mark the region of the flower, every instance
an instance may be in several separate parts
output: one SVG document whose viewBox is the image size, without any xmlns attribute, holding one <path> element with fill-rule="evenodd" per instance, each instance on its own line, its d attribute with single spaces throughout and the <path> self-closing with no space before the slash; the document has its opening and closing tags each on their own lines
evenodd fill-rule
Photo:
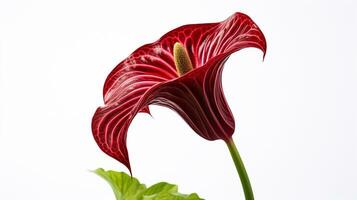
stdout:
<svg viewBox="0 0 357 200">
<path fill-rule="evenodd" d="M 224 64 L 230 55 L 234 52 L 247 47 L 254 47 L 262 50 L 264 55 L 266 51 L 266 43 L 264 35 L 255 23 L 246 15 L 242 13 L 236 13 L 220 23 L 195 24 L 182 26 L 167 33 L 154 43 L 144 45 L 136 50 L 127 58 L 118 64 L 108 76 L 105 82 L 103 93 L 105 105 L 97 109 L 92 119 L 92 130 L 94 138 L 103 151 L 123 164 L 131 171 L 126 142 L 128 128 L 133 119 L 138 112 L 150 113 L 148 105 L 153 104 L 167 107 L 177 112 L 190 126 L 200 136 L 208 140 L 214 140 L 221 139 L 228 142 L 231 138 L 235 128 L 235 124 L 233 116 L 223 94 L 221 77 Z"/>
</svg>

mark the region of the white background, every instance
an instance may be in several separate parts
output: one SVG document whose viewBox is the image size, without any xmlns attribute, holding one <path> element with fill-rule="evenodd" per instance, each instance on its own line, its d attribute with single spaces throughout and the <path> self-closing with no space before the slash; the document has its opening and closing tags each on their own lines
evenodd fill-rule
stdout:
<svg viewBox="0 0 357 200">
<path fill-rule="evenodd" d="M 154 41 L 167 31 L 184 24 L 222 21 L 236 11 L 244 12 L 253 18 L 265 34 L 268 44 L 268 51 L 264 63 L 260 51 L 253 49 L 243 50 L 233 55 L 226 64 L 223 79 L 225 94 L 235 116 L 237 127 L 234 137 L 247 168 L 257 200 L 357 200 L 357 194 L 357 43 L 357 5 L 354 0 L 310 0 L 288 1 L 281 0 L 181 1 L 76 1 L 70 0 L 58 1 L 0 0 L 0 172 L 0 200 L 34 199 L 39 200 L 89 199 L 98 200 L 115 200 L 109 185 L 89 171 L 101 167 L 108 169 L 126 170 L 122 165 L 100 151 L 91 135 L 91 118 L 97 106 L 103 105 L 101 93 L 105 78 L 113 67 L 139 46 Z M 177 114 L 165 108 L 151 106 L 153 117 L 140 113 L 133 122 L 128 135 L 128 144 L 134 175 L 147 184 L 152 184 L 159 181 L 167 181 L 178 184 L 182 192 L 196 192 L 208 200 L 244 199 L 239 180 L 227 149 L 222 141 L 208 142 L 196 135 Z"/>
</svg>

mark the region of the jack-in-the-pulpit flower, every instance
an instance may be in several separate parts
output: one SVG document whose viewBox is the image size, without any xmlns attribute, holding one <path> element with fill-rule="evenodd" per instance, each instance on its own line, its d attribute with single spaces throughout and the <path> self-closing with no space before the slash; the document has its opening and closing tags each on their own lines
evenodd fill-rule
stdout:
<svg viewBox="0 0 357 200">
<path fill-rule="evenodd" d="M 127 58 L 117 65 L 105 81 L 103 93 L 105 105 L 97 109 L 92 119 L 92 130 L 95 140 L 103 151 L 123 164 L 131 171 L 126 142 L 128 128 L 136 114 L 140 112 L 150 113 L 148 105 L 152 104 L 167 107 L 177 112 L 190 126 L 200 136 L 208 140 L 223 139 L 228 145 L 236 165 L 240 163 L 244 169 L 231 137 L 235 128 L 235 124 L 233 116 L 223 94 L 221 77 L 224 64 L 230 55 L 234 52 L 247 47 L 254 47 L 262 50 L 264 55 L 266 51 L 266 43 L 264 35 L 255 23 L 246 14 L 236 13 L 220 23 L 195 24 L 182 26 L 167 33 L 154 43 L 144 45 L 136 50 Z M 237 166 L 239 174 L 243 183 L 245 170 L 241 173 Z"/>
</svg>

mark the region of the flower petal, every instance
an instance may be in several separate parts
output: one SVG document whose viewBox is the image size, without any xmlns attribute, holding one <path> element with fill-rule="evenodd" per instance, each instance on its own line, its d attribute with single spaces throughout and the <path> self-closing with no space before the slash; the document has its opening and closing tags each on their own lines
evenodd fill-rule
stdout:
<svg viewBox="0 0 357 200">
<path fill-rule="evenodd" d="M 230 139 L 234 131 L 235 125 L 234 119 L 223 93 L 221 77 L 224 64 L 230 54 L 229 51 L 212 59 L 202 67 L 198 68 L 179 78 L 156 85 L 148 90 L 140 101 L 138 108 L 152 104 L 167 107 L 178 113 L 190 126 L 194 131 L 202 137 L 208 140 L 214 140 L 221 139 L 226 140 Z"/>
<path fill-rule="evenodd" d="M 196 50 L 195 54 L 200 65 L 203 65 L 211 59 L 221 54 L 227 53 L 231 53 L 238 50 L 249 47 L 254 47 L 262 50 L 264 54 L 263 57 L 265 56 L 266 50 L 266 41 L 264 35 L 259 28 L 250 17 L 242 13 L 235 13 L 223 22 L 218 24 L 203 36 L 199 42 L 200 46 Z"/>
<path fill-rule="evenodd" d="M 266 46 L 264 35 L 249 17 L 241 13 L 236 13 L 221 23 L 185 25 L 169 32 L 157 41 L 140 47 L 127 58 L 116 66 L 108 76 L 104 85 L 103 93 L 105 106 L 98 108 L 93 116 L 92 125 L 93 136 L 101 149 L 106 153 L 122 163 L 131 171 L 126 144 L 127 131 L 132 120 L 139 111 L 149 113 L 148 104 L 157 104 L 171 108 L 178 112 L 195 131 L 204 138 L 211 140 L 228 138 L 233 134 L 234 126 L 233 117 L 225 100 L 221 84 L 221 74 L 225 60 L 235 51 L 248 47 L 255 47 L 261 49 L 265 55 Z M 182 43 L 186 48 L 195 69 L 181 77 L 177 75 L 172 55 L 173 46 L 177 42 Z"/>
</svg>

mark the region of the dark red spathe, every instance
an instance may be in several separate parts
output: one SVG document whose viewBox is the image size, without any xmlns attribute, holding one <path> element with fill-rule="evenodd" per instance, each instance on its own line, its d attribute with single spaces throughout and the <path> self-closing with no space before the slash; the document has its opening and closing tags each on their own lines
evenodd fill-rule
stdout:
<svg viewBox="0 0 357 200">
<path fill-rule="evenodd" d="M 92 131 L 95 139 L 101 149 L 107 154 L 121 162 L 130 170 L 130 163 L 126 143 L 127 131 L 132 120 L 138 112 L 149 112 L 148 105 L 153 104 L 167 107 L 177 112 L 191 127 L 197 134 L 208 140 L 215 140 L 219 139 L 228 140 L 233 134 L 235 125 L 233 116 L 223 94 L 221 78 L 224 63 L 233 52 L 249 47 L 254 47 L 262 50 L 265 55 L 266 42 L 263 34 L 258 27 L 246 14 L 236 13 L 221 23 L 196 24 L 182 26 L 167 33 L 157 41 L 143 46 L 134 51 L 131 55 L 116 66 L 106 79 L 103 92 L 105 106 L 98 108 L 93 116 L 92 125 Z M 180 77 L 177 74 L 173 58 L 173 47 L 176 42 L 183 44 L 187 50 L 193 65 L 193 70 Z"/>
</svg>

